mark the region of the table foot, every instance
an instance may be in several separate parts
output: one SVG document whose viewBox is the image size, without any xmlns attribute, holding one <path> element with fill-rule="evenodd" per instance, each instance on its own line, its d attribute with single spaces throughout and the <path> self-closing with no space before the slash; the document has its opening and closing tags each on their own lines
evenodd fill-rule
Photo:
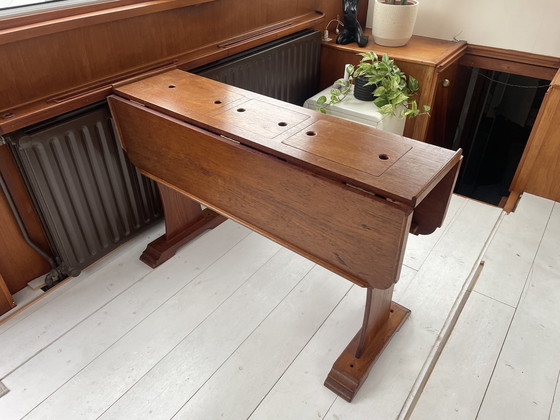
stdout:
<svg viewBox="0 0 560 420">
<path fill-rule="evenodd" d="M 389 316 L 386 322 L 382 324 L 368 342 L 360 357 L 355 357 L 359 350 L 360 340 L 362 336 L 362 330 L 360 330 L 336 361 L 326 379 L 324 385 L 338 395 L 350 403 L 359 389 L 366 379 L 373 365 L 392 337 L 399 329 L 410 313 L 409 310 L 396 303 L 392 302 Z"/>
<path fill-rule="evenodd" d="M 206 230 L 215 228 L 227 219 L 227 218 L 209 209 L 206 209 L 201 212 L 200 218 L 180 231 L 170 236 L 167 233 L 148 244 L 141 256 L 140 260 L 149 266 L 155 268 L 174 256 L 178 248 L 195 238 Z"/>
</svg>

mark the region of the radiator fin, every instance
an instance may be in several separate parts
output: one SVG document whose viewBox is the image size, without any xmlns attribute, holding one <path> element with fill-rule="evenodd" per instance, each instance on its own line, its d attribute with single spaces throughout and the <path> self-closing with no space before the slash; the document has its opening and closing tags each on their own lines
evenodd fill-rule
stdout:
<svg viewBox="0 0 560 420">
<path fill-rule="evenodd" d="M 162 213 L 158 192 L 153 182 L 140 174 L 129 161 L 116 140 L 108 108 L 105 103 L 64 118 L 58 118 L 54 121 L 10 135 L 9 141 L 19 163 L 51 242 L 58 255 L 57 259 L 66 266 L 69 274 L 76 275 L 85 267 L 101 257 L 142 229 L 160 218 Z"/>
<path fill-rule="evenodd" d="M 306 31 L 264 45 L 193 70 L 191 72 L 214 80 L 301 106 L 306 100 L 317 92 L 318 88 L 321 37 L 319 31 Z"/>
</svg>

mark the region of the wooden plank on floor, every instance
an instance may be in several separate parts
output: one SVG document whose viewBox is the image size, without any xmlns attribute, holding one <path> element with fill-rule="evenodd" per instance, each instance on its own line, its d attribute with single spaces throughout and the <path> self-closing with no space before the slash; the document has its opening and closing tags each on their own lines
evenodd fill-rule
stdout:
<svg viewBox="0 0 560 420">
<path fill-rule="evenodd" d="M 176 256 L 155 270 L 149 269 L 149 274 L 121 293 L 82 321 L 78 321 L 75 326 L 12 373 L 3 379 L 12 392 L 0 400 L 0 412 L 7 413 L 16 419 L 28 413 L 105 351 L 180 290 L 196 287 L 197 282 L 213 280 L 211 268 L 219 277 L 227 266 L 231 273 L 231 279 L 235 279 L 236 270 L 234 264 L 247 249 L 252 249 L 256 260 L 265 261 L 280 247 L 276 244 L 272 247 L 245 228 L 232 222 L 227 222 L 207 233 L 180 250 Z M 128 263 L 117 260 L 111 264 L 112 269 L 107 275 L 110 281 L 116 283 L 130 274 L 117 269 L 126 269 Z M 164 334 L 168 325 L 174 326 L 184 321 L 180 314 L 190 312 L 182 310 L 181 303 L 176 302 L 178 317 L 159 324 L 159 328 Z M 78 305 L 88 305 L 88 300 L 95 296 L 82 296 L 79 301 L 74 302 L 74 311 L 79 313 Z M 104 294 L 104 289 L 96 282 L 92 289 Z M 226 278 L 222 278 L 220 285 L 227 291 Z M 136 253 L 133 257 L 136 262 L 140 254 Z M 151 346 L 149 337 L 145 346 Z M 219 259 L 222 265 L 214 263 Z M 93 277 L 89 281 L 99 280 Z M 254 251 L 255 243 L 258 249 Z"/>
<path fill-rule="evenodd" d="M 280 251 L 229 299 L 206 319 L 190 334 L 110 407 L 100 418 L 105 419 L 133 418 L 138 419 L 170 419 L 184 404 L 233 353 L 288 294 L 303 281 L 315 264 L 284 248 Z"/>
<path fill-rule="evenodd" d="M 485 267 L 473 290 L 498 300 L 516 308 L 520 298 L 552 210 L 554 202 L 540 197 L 525 193 L 522 197 L 515 212 L 505 216 L 484 257 Z"/>
<path fill-rule="evenodd" d="M 337 307 L 301 353 L 289 367 L 253 413 L 250 418 L 267 420 L 276 419 L 293 419 L 322 418 L 336 399 L 336 395 L 326 388 L 323 383 L 336 357 L 341 353 L 360 327 L 361 320 L 363 316 L 365 297 L 365 289 L 354 287 Z M 395 299 L 402 295 L 410 282 L 414 280 L 415 271 L 405 266 L 395 290 Z M 401 290 L 398 286 L 404 286 Z"/>
<path fill-rule="evenodd" d="M 286 250 L 259 236 L 266 244 L 255 244 L 254 253 L 259 248 L 275 247 L 277 252 L 259 268 L 249 262 L 252 257 L 246 257 L 238 272 L 245 271 L 249 276 L 237 276 L 229 265 L 222 265 L 220 279 L 215 268 L 211 277 L 197 279 L 198 284 L 183 290 L 72 379 L 29 417 L 38 419 L 50 413 L 58 413 L 62 416 L 81 418 L 85 415 L 96 418 L 111 407 L 105 417 L 118 418 L 169 418 L 180 409 L 187 397 L 182 391 L 186 387 L 194 387 L 194 392 L 219 367 L 268 314 L 313 267 L 313 263 Z M 143 385 L 149 386 L 140 400 L 131 397 Z M 172 360 L 172 365 L 166 365 L 170 370 L 162 375 L 160 360 Z M 102 389 L 97 389 L 100 380 L 104 385 Z M 134 390 L 123 396 L 130 388 Z"/>
<path fill-rule="evenodd" d="M 317 266 L 300 285 L 288 295 L 284 301 L 271 313 L 177 414 L 176 419 L 246 419 L 266 394 L 273 386 L 317 331 L 328 316 L 343 298 L 353 285 L 349 282 L 321 267 Z"/>
<path fill-rule="evenodd" d="M 554 207 L 534 263 L 533 268 L 516 312 L 478 416 L 480 420 L 493 420 L 497 418 L 513 419 L 547 419 L 552 407 L 560 366 L 560 280 L 560 206 L 557 202 Z"/>
<path fill-rule="evenodd" d="M 472 292 L 450 337 L 410 417 L 411 420 L 436 420 L 459 419 L 470 420 L 475 419 L 491 376 L 514 312 L 514 308 L 480 294 Z"/>
<path fill-rule="evenodd" d="M 0 318 L 0 335 L 9 329 L 18 326 L 19 322 L 29 317 L 36 317 L 32 321 L 33 324 L 40 324 L 42 320 L 49 319 L 46 314 L 39 314 L 33 315 L 42 308 L 49 305 L 49 302 L 71 291 L 74 287 L 79 286 L 82 282 L 87 283 L 89 278 L 97 271 L 103 269 L 107 266 L 120 259 L 125 260 L 127 255 L 134 251 L 130 248 L 138 247 L 141 251 L 149 239 L 157 237 L 163 233 L 163 223 L 152 226 L 148 229 L 110 253 L 95 263 L 83 270 L 81 275 L 59 284 L 51 289 L 31 304 L 21 310 L 17 309 L 7 317 Z M 29 329 L 29 324 L 22 324 L 20 328 L 24 332 Z M 57 305 L 68 305 L 68 300 L 64 299 Z"/>
<path fill-rule="evenodd" d="M 434 350 L 439 344 L 445 333 L 442 329 L 449 317 L 454 317 L 452 310 L 460 299 L 466 283 L 478 265 L 484 248 L 501 214 L 501 209 L 473 201 L 469 201 L 434 248 L 413 281 L 398 302 L 412 310 L 411 315 L 380 357 L 362 388 L 351 405 L 338 397 L 325 418 L 330 419 L 344 418 L 393 419 L 398 417 L 407 401 L 415 396 L 416 384 L 425 380 Z"/>
<path fill-rule="evenodd" d="M 251 420 L 309 419 L 315 418 L 320 419 L 324 417 L 335 400 L 337 396 L 323 385 L 333 363 L 360 327 L 360 321 L 363 316 L 365 297 L 365 290 L 355 285 L 332 313 L 307 345 L 260 403 L 250 417 Z"/>
<path fill-rule="evenodd" d="M 110 265 L 105 265 L 98 269 L 93 269 L 91 274 L 85 272 L 77 278 L 71 281 L 77 283 L 66 289 L 64 293 L 57 295 L 56 302 L 47 306 L 42 306 L 39 301 L 37 306 L 33 305 L 29 308 L 29 315 L 25 317 L 16 317 L 7 321 L 5 330 L 0 336 L 0 340 L 11 343 L 10 346 L 0 346 L 0 378 L 5 376 L 70 330 L 77 323 L 86 318 L 120 293 L 127 289 L 137 281 L 149 273 L 151 269 L 134 257 L 146 246 L 144 242 L 139 242 L 120 253 L 117 249 L 116 257 Z"/>
<path fill-rule="evenodd" d="M 1 397 L 9 392 L 9 390 L 0 380 L 0 397 Z"/>
</svg>

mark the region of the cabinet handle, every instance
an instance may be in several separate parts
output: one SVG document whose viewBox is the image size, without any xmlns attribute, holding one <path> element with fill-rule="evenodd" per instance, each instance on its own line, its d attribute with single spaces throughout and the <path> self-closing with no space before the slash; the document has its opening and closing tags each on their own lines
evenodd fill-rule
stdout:
<svg viewBox="0 0 560 420">
<path fill-rule="evenodd" d="M 443 87 L 449 87 L 451 83 L 449 79 L 443 79 L 441 83 Z"/>
</svg>

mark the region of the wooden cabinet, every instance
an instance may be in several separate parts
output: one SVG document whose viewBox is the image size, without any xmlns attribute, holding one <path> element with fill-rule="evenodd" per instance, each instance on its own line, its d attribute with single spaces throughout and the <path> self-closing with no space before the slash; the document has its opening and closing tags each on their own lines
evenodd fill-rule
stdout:
<svg viewBox="0 0 560 420">
<path fill-rule="evenodd" d="M 442 104 L 441 100 L 449 99 L 451 95 L 441 90 L 455 86 L 455 81 L 449 78 L 459 73 L 458 59 L 464 54 L 466 47 L 466 42 L 462 41 L 455 42 L 417 36 L 413 36 L 407 45 L 403 47 L 386 47 L 375 44 L 371 33 L 369 29 L 365 32 L 370 38 L 368 45 L 363 48 L 358 47 L 356 43 L 345 45 L 337 45 L 334 40 L 323 43 L 321 58 L 321 77 L 320 84 L 322 90 L 344 75 L 344 65 L 348 63 L 357 64 L 361 58 L 356 54 L 361 52 L 374 51 L 379 55 L 387 53 L 404 72 L 418 79 L 421 87 L 419 91 L 417 100 L 420 105 L 427 105 L 432 108 L 431 115 L 447 109 L 447 104 Z M 430 115 L 424 115 L 407 121 L 405 128 L 404 135 L 418 140 L 431 142 L 428 136 L 430 121 Z M 440 93 L 436 102 L 436 96 L 439 87 Z"/>
<path fill-rule="evenodd" d="M 560 175 L 560 126 L 558 122 L 560 118 L 560 69 L 552 81 L 543 101 L 535 124 L 532 130 L 526 147 L 510 188 L 511 194 L 505 208 L 507 211 L 511 211 L 522 192 L 527 192 L 556 201 L 560 201 L 560 185 L 557 180 Z"/>
</svg>

